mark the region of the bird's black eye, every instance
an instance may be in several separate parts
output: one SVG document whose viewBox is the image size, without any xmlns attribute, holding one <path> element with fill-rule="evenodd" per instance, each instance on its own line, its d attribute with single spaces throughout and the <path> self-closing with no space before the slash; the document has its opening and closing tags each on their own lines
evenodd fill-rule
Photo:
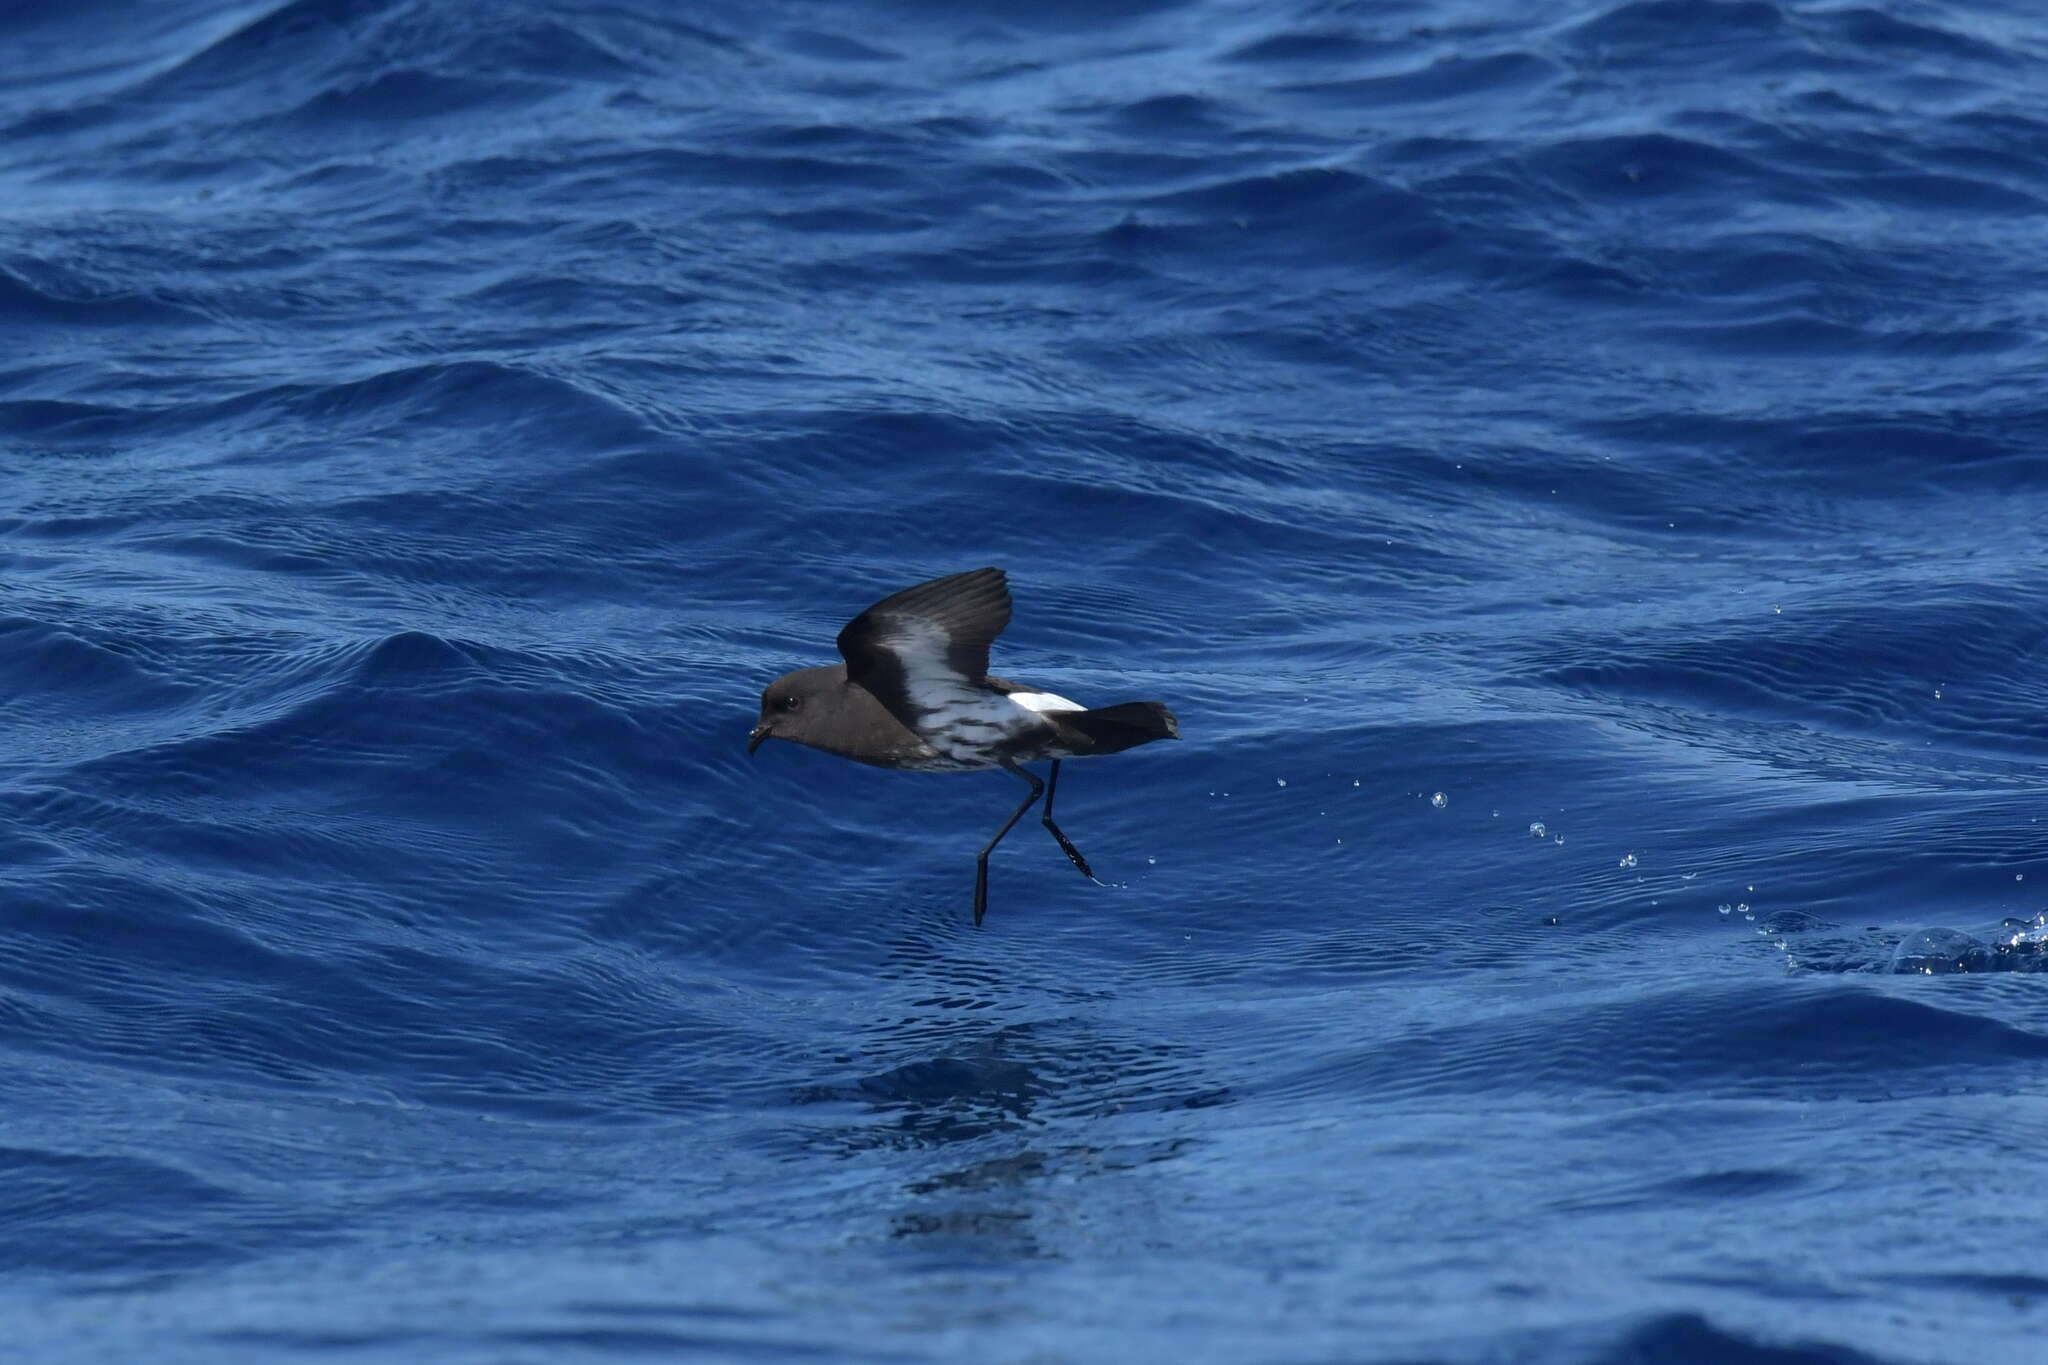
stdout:
<svg viewBox="0 0 2048 1365">
<path fill-rule="evenodd" d="M 777 710 L 785 712 L 792 712 L 800 708 L 802 700 L 799 696 L 789 695 L 776 699 L 775 706 Z"/>
</svg>

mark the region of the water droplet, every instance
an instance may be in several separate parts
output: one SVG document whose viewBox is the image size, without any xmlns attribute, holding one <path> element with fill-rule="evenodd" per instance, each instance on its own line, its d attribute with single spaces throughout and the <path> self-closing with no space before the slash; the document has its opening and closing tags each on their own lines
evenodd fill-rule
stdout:
<svg viewBox="0 0 2048 1365">
<path fill-rule="evenodd" d="M 1718 913 L 1725 915 L 1729 915 L 1732 911 L 1732 906 L 1728 903 L 1720 903 L 1717 907 Z"/>
<path fill-rule="evenodd" d="M 1622 868 L 1635 868 L 1638 864 L 1637 855 L 1631 852 L 1624 855 L 1619 861 L 1618 866 Z"/>
<path fill-rule="evenodd" d="M 1444 792 L 1439 791 L 1432 794 L 1430 801 L 1433 807 L 1440 810 L 1446 808 L 1447 804 L 1447 798 Z"/>
<path fill-rule="evenodd" d="M 1498 809 L 1494 809 L 1491 814 L 1492 814 L 1492 818 L 1498 819 L 1500 815 L 1500 811 Z"/>
<path fill-rule="evenodd" d="M 1356 788 L 1361 786 L 1361 780 L 1354 778 L 1351 785 Z"/>
<path fill-rule="evenodd" d="M 1284 788 L 1288 785 L 1287 780 L 1283 778 L 1281 779 L 1276 779 L 1277 786 Z"/>
<path fill-rule="evenodd" d="M 1339 845 L 1343 844 L 1343 840 L 1341 837 L 1337 837 L 1335 842 Z"/>
<path fill-rule="evenodd" d="M 1735 908 L 1737 912 L 1747 915 L 1751 911 L 1749 906 L 1745 901 L 1737 904 Z"/>
<path fill-rule="evenodd" d="M 1541 839 L 1546 837 L 1547 831 L 1542 821 L 1534 821 L 1529 826 L 1529 832 L 1534 838 Z"/>
<path fill-rule="evenodd" d="M 1937 701 L 1943 699 L 1942 688 L 1938 684 L 1934 691 L 1934 697 Z"/>
<path fill-rule="evenodd" d="M 1553 842 L 1560 847 L 1565 844 L 1565 837 L 1562 833 L 1554 836 Z"/>
<path fill-rule="evenodd" d="M 2024 873 L 2016 873 L 2013 879 L 2017 882 L 2024 882 Z"/>
<path fill-rule="evenodd" d="M 1156 857 L 1148 857 L 1147 860 L 1148 865 L 1156 865 L 1157 860 Z"/>
<path fill-rule="evenodd" d="M 1681 880 L 1690 881 L 1695 879 L 1698 875 L 1695 871 L 1681 874 Z"/>
</svg>

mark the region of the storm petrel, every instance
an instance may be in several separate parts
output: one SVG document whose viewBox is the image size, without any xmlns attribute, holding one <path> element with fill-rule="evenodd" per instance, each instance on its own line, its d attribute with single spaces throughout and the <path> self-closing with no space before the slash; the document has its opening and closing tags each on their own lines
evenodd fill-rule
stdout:
<svg viewBox="0 0 2048 1365">
<path fill-rule="evenodd" d="M 988 854 L 1043 794 L 1043 823 L 1076 868 L 1093 881 L 1090 865 L 1053 820 L 1053 799 L 1062 759 L 1112 753 L 1159 739 L 1179 738 L 1177 720 L 1162 703 L 1143 701 L 1090 709 L 1058 695 L 987 675 L 989 647 L 1011 619 L 1011 601 L 1002 569 L 983 568 L 921 583 L 884 598 L 853 619 L 836 638 L 845 664 L 800 669 L 780 677 L 763 691 L 760 718 L 749 737 L 749 754 L 774 737 L 878 767 L 937 773 L 1002 768 L 1029 783 L 1030 792 L 978 855 L 973 919 L 978 927 L 986 914 Z M 1051 761 L 1046 781 L 1020 765 L 1039 759 Z"/>
</svg>

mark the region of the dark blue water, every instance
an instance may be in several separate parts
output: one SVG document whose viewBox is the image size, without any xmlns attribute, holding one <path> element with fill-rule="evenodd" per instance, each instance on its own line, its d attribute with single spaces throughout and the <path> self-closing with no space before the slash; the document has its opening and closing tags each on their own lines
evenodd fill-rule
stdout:
<svg viewBox="0 0 2048 1365">
<path fill-rule="evenodd" d="M 2039 1165 L 2048 1112 L 2048 530 L 2048 13 L 2020 0 L 1571 0 L 703 3 L 420 0 L 13 0 L 0 21 L 0 1338 L 32 1362 L 717 1360 L 1758 1363 L 2040 1362 L 2048 1326 Z M 997 850 L 988 925 L 971 927 L 972 856 L 1022 791 L 1010 776 L 883 773 L 784 744 L 743 753 L 759 690 L 886 591 L 985 563 L 1008 568 L 1019 605 L 995 668 L 1093 704 L 1160 698 L 1186 737 L 1067 769 L 1060 819 L 1111 887 L 1085 883 L 1031 822 Z"/>
</svg>

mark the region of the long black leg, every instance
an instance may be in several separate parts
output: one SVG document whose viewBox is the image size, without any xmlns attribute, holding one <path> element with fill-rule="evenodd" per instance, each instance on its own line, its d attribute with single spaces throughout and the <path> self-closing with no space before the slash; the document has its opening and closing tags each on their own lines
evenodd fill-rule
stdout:
<svg viewBox="0 0 2048 1365">
<path fill-rule="evenodd" d="M 1017 822 L 1040 797 L 1044 790 L 1044 782 L 1006 757 L 999 760 L 1002 767 L 1027 781 L 1031 788 L 1030 793 L 981 851 L 977 860 L 977 876 L 974 907 L 974 922 L 979 928 L 985 916 L 987 905 L 987 861 L 990 853 Z"/>
<path fill-rule="evenodd" d="M 1042 822 L 1056 840 L 1064 853 L 1083 875 L 1091 880 L 1096 880 L 1093 872 L 1085 858 L 1053 820 L 1053 804 L 1060 768 L 1060 761 L 1055 759 L 1051 761 Z"/>
</svg>

